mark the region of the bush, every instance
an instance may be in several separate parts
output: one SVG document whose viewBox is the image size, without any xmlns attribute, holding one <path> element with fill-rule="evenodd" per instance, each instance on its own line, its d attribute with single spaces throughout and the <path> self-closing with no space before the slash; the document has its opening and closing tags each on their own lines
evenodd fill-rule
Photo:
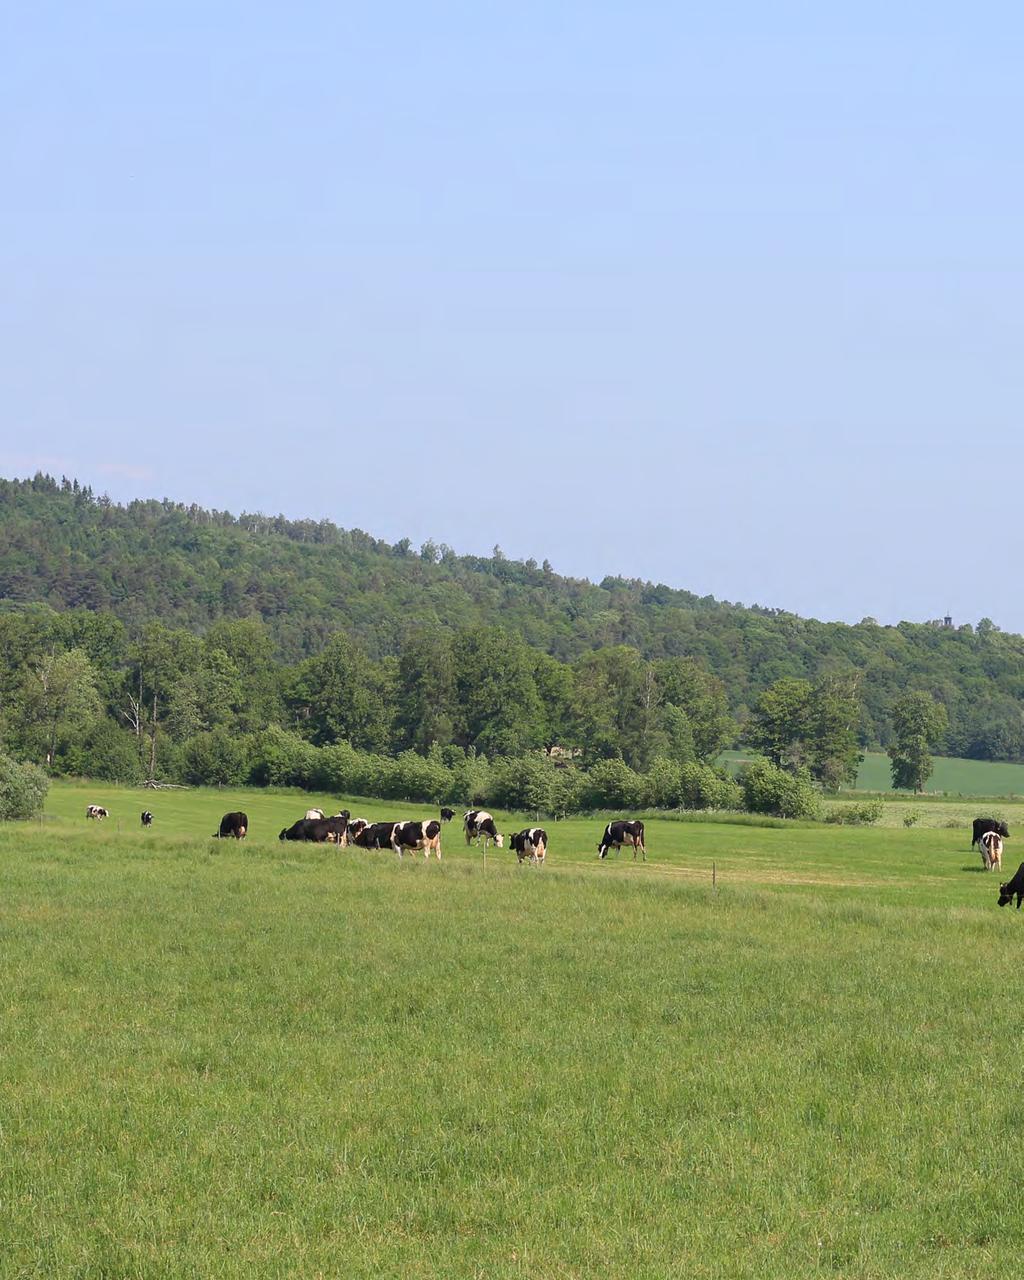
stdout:
<svg viewBox="0 0 1024 1280">
<path fill-rule="evenodd" d="M 317 767 L 317 748 L 297 734 L 289 732 L 277 726 L 270 726 L 253 737 L 250 767 L 250 780 L 256 786 L 281 786 L 310 787 Z"/>
<path fill-rule="evenodd" d="M 30 763 L 20 764 L 7 756 L 0 754 L 0 820 L 21 820 L 33 818 L 40 814 L 49 786 L 48 778 L 41 768 Z"/>
<path fill-rule="evenodd" d="M 489 802 L 496 806 L 513 810 L 540 813 L 551 812 L 553 789 L 553 769 L 539 756 L 526 756 L 497 762 L 489 794 Z"/>
<path fill-rule="evenodd" d="M 919 822 L 922 816 L 920 810 L 909 810 L 902 818 L 904 828 L 911 828 Z"/>
<path fill-rule="evenodd" d="M 644 779 L 620 759 L 601 760 L 583 775 L 581 800 L 585 809 L 615 809 L 632 810 L 644 806 L 646 788 Z"/>
<path fill-rule="evenodd" d="M 679 807 L 683 804 L 680 770 L 679 766 L 672 761 L 663 757 L 658 757 L 653 760 L 644 777 L 646 788 L 646 803 L 654 807 L 666 809 Z"/>
<path fill-rule="evenodd" d="M 550 802 L 550 812 L 557 817 L 563 817 L 581 811 L 584 786 L 584 775 L 573 767 L 567 766 L 563 768 L 554 768 L 551 785 Z"/>
<path fill-rule="evenodd" d="M 744 794 L 740 785 L 722 772 L 704 763 L 694 762 L 683 765 L 680 772 L 681 792 L 681 804 L 688 809 L 713 809 L 740 810 L 744 804 Z"/>
<path fill-rule="evenodd" d="M 878 822 L 883 815 L 885 806 L 881 798 L 859 803 L 837 805 L 829 810 L 825 819 L 827 823 L 843 825 L 870 825 Z"/>
<path fill-rule="evenodd" d="M 63 771 L 69 774 L 131 785 L 139 784 L 144 779 L 137 738 L 107 720 L 96 723 L 80 742 L 66 747 L 62 757 Z"/>
<path fill-rule="evenodd" d="M 759 759 L 741 769 L 739 780 L 746 808 L 751 812 L 771 814 L 782 817 L 819 819 L 822 815 L 822 800 L 805 769 L 793 775 L 771 764 L 767 759 Z"/>
<path fill-rule="evenodd" d="M 195 785 L 242 785 L 248 780 L 250 769 L 250 740 L 222 729 L 216 729 L 209 732 L 198 734 L 188 740 L 183 747 L 181 768 L 185 781 Z"/>
<path fill-rule="evenodd" d="M 439 752 L 433 752 L 426 758 L 411 750 L 403 751 L 394 761 L 389 762 L 387 786 L 388 798 L 439 804 L 447 797 L 451 789 L 451 772 L 444 766 Z"/>
</svg>

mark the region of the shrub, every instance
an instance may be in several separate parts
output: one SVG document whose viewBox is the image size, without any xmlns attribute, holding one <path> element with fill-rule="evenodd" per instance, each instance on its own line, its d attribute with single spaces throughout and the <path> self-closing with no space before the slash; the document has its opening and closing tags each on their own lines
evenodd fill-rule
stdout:
<svg viewBox="0 0 1024 1280">
<path fill-rule="evenodd" d="M 771 814 L 782 817 L 819 819 L 822 814 L 822 800 L 805 769 L 793 775 L 765 759 L 759 759 L 741 769 L 739 780 L 746 808 L 751 812 Z"/>
<path fill-rule="evenodd" d="M 497 762 L 489 793 L 490 803 L 503 808 L 529 812 L 551 812 L 554 770 L 539 756 L 525 756 Z"/>
<path fill-rule="evenodd" d="M 647 792 L 646 803 L 657 808 L 676 808 L 683 804 L 680 769 L 676 763 L 663 757 L 658 757 L 653 760 L 644 777 Z"/>
<path fill-rule="evenodd" d="M 885 806 L 881 798 L 858 803 L 837 805 L 829 810 L 825 819 L 827 823 L 843 825 L 870 825 L 878 822 L 883 815 Z"/>
<path fill-rule="evenodd" d="M 144 779 L 137 738 L 108 721 L 97 722 L 80 742 L 66 748 L 63 757 L 64 771 L 70 774 L 131 785 L 139 783 Z"/>
<path fill-rule="evenodd" d="M 39 816 L 50 784 L 42 768 L 29 763 L 20 764 L 6 755 L 0 754 L 0 820 L 22 820 Z"/>
<path fill-rule="evenodd" d="M 222 729 L 195 735 L 184 744 L 182 752 L 182 773 L 186 781 L 195 785 L 241 785 L 248 779 L 250 768 L 250 740 Z"/>
<path fill-rule="evenodd" d="M 390 798 L 439 804 L 447 797 L 451 788 L 451 772 L 443 764 L 439 752 L 434 752 L 426 758 L 411 750 L 403 751 L 394 761 L 389 761 L 388 778 L 389 794 Z"/>
<path fill-rule="evenodd" d="M 309 787 L 317 768 L 317 748 L 296 734 L 272 725 L 255 735 L 252 742 L 252 754 L 250 764 L 250 779 L 253 784 L 261 786 L 286 786 Z"/>
<path fill-rule="evenodd" d="M 911 810 L 904 814 L 902 821 L 905 828 L 910 828 L 917 824 L 921 818 L 921 812 L 918 810 Z"/>
<path fill-rule="evenodd" d="M 644 779 L 621 760 L 611 759 L 600 761 L 584 774 L 581 799 L 584 807 L 588 809 L 604 809 L 608 808 L 632 810 L 643 806 L 646 789 Z"/>
<path fill-rule="evenodd" d="M 738 810 L 744 806 L 743 790 L 735 780 L 709 765 L 697 761 L 681 766 L 681 804 L 688 809 L 717 809 Z"/>
<path fill-rule="evenodd" d="M 582 809 L 582 799 L 584 787 L 584 776 L 575 767 L 553 768 L 550 799 L 550 812 L 559 817 L 578 812 Z"/>
</svg>

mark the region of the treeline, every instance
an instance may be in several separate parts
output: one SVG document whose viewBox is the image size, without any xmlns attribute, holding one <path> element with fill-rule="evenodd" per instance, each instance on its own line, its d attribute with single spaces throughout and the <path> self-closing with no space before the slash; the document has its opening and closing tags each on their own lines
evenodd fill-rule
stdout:
<svg viewBox="0 0 1024 1280">
<path fill-rule="evenodd" d="M 97 690 L 110 724 L 156 745 L 160 767 L 177 771 L 184 742 L 219 725 L 242 733 L 261 716 L 320 745 L 340 736 L 370 751 L 424 750 L 431 741 L 503 756 L 553 743 L 581 748 L 588 762 L 615 752 L 640 771 L 666 752 L 701 759 L 749 722 L 763 696 L 784 678 L 809 683 L 857 678 L 857 742 L 885 748 L 893 741 L 893 706 L 908 689 L 929 693 L 946 711 L 943 752 L 983 759 L 1024 759 L 1024 641 L 983 620 L 976 626 L 824 624 L 771 609 L 747 608 L 641 581 L 607 578 L 599 584 L 562 577 L 545 564 L 456 555 L 448 546 L 393 544 L 330 523 L 220 512 L 163 501 L 117 505 L 72 481 L 40 476 L 28 481 L 0 481 L 0 602 L 16 621 L 43 603 L 68 620 L 68 638 L 52 646 L 54 657 L 80 647 L 93 665 Z M 151 646 L 155 622 L 183 680 L 170 680 L 192 694 L 158 689 L 155 714 L 140 704 L 133 726 L 125 718 L 124 681 L 143 664 L 131 655 Z M 9 700 L 1 710 L 9 739 L 20 740 L 33 716 L 22 685 L 25 668 L 41 661 L 38 649 L 23 661 L 17 650 L 1 674 Z M 510 655 L 509 676 L 476 684 L 474 653 L 488 660 L 502 648 Z M 252 629 L 256 656 L 268 672 L 260 678 L 225 630 L 241 622 Z M 79 640 L 83 615 L 96 618 L 96 634 L 123 628 L 111 654 L 97 640 Z M 708 733 L 681 688 L 699 700 L 713 687 L 717 710 Z M 225 714 L 233 696 L 234 666 L 247 686 L 240 707 Z M 341 701 L 325 691 L 333 681 L 354 695 Z M 55 763 L 68 754 L 54 741 Z"/>
<path fill-rule="evenodd" d="M 492 627 L 412 628 L 397 655 L 376 660 L 344 632 L 333 635 L 318 655 L 289 664 L 277 661 L 269 631 L 259 620 L 220 620 L 202 636 L 150 622 L 134 635 L 112 614 L 78 609 L 59 613 L 40 606 L 0 614 L 0 744 L 14 754 L 44 765 L 53 773 L 84 774 L 131 782 L 143 777 L 188 782 L 245 781 L 256 764 L 252 746 L 270 731 L 283 731 L 314 749 L 341 745 L 380 757 L 443 750 L 448 767 L 459 758 L 510 758 L 539 754 L 571 768 L 613 758 L 642 773 L 660 758 L 678 765 L 714 760 L 736 734 L 722 684 L 691 658 L 646 660 L 634 649 L 618 645 L 564 664 L 530 647 L 518 635 Z"/>
</svg>

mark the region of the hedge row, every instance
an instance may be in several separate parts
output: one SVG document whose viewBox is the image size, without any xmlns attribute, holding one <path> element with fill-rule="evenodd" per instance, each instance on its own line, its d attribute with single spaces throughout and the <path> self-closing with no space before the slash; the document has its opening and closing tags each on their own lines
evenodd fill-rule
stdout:
<svg viewBox="0 0 1024 1280">
<path fill-rule="evenodd" d="M 275 726 L 256 734 L 238 735 L 220 729 L 194 736 L 179 747 L 163 745 L 164 780 L 195 785 L 285 786 L 344 796 L 360 795 L 412 802 L 494 807 L 552 816 L 599 810 L 639 811 L 644 809 L 739 810 L 785 817 L 821 818 L 821 796 L 806 775 L 792 775 L 761 759 L 744 768 L 737 780 L 709 764 L 656 759 L 645 773 L 638 773 L 618 759 L 601 760 L 586 769 L 548 759 L 539 754 L 490 760 L 455 747 L 435 748 L 425 756 L 409 750 L 393 757 L 355 749 L 344 742 L 318 748 L 298 735 Z M 75 773 L 127 783 L 142 781 L 142 768 L 133 738 L 119 731 L 92 742 L 80 760 L 69 761 Z"/>
</svg>

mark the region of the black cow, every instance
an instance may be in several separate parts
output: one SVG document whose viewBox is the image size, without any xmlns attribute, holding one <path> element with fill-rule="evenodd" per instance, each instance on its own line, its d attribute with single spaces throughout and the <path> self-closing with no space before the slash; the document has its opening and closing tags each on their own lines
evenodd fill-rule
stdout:
<svg viewBox="0 0 1024 1280">
<path fill-rule="evenodd" d="M 1015 895 L 1016 899 L 1016 909 L 1020 911 L 1022 899 L 1024 895 L 1024 862 L 1018 868 L 1013 878 L 1008 882 L 1000 885 L 998 903 L 1000 907 L 1005 906 Z"/>
<path fill-rule="evenodd" d="M 980 817 L 973 820 L 973 835 L 971 849 L 979 845 L 982 835 L 992 831 L 1004 838 L 1009 838 L 1009 831 L 1006 823 L 989 817 Z"/>
<path fill-rule="evenodd" d="M 380 849 L 393 847 L 392 840 L 394 829 L 398 824 L 394 822 L 378 822 L 365 827 L 354 838 L 352 843 L 364 848 L 373 849 Z"/>
<path fill-rule="evenodd" d="M 300 819 L 289 828 L 281 830 L 279 840 L 319 842 L 333 842 L 342 845 L 346 842 L 347 818 L 338 817 L 325 819 Z"/>
<path fill-rule="evenodd" d="M 442 822 L 450 821 L 455 817 L 455 811 L 451 808 L 445 807 L 440 809 L 440 817 Z"/>
<path fill-rule="evenodd" d="M 546 849 L 548 838 L 546 831 L 539 828 L 533 828 L 524 830 L 510 836 L 510 848 L 516 852 L 519 864 L 528 859 L 534 864 L 544 863 L 546 855 Z"/>
<path fill-rule="evenodd" d="M 484 851 L 492 841 L 498 848 L 503 848 L 504 836 L 498 833 L 492 815 L 484 810 L 469 810 L 464 816 L 464 832 L 467 845 L 471 843 L 478 843 L 480 838 L 483 838 Z"/>
<path fill-rule="evenodd" d="M 147 810 L 142 812 L 141 817 L 141 824 L 145 827 L 150 827 L 153 822 L 153 813 Z"/>
<path fill-rule="evenodd" d="M 237 839 L 244 839 L 247 833 L 249 823 L 247 815 L 241 811 L 235 811 L 224 815 L 221 820 L 219 830 L 212 838 L 222 838 L 233 837 Z"/>
<path fill-rule="evenodd" d="M 414 852 L 422 849 L 428 861 L 432 850 L 441 861 L 441 824 L 438 820 L 418 821 L 409 820 L 395 824 L 391 839 L 392 846 L 401 858 L 406 848 Z"/>
<path fill-rule="evenodd" d="M 617 852 L 625 843 L 633 847 L 633 858 L 635 862 L 638 849 L 643 854 L 643 861 L 647 861 L 644 840 L 644 823 L 639 820 L 630 821 L 619 820 L 608 823 L 598 848 L 599 858 L 606 858 L 609 848 L 615 848 Z"/>
</svg>

